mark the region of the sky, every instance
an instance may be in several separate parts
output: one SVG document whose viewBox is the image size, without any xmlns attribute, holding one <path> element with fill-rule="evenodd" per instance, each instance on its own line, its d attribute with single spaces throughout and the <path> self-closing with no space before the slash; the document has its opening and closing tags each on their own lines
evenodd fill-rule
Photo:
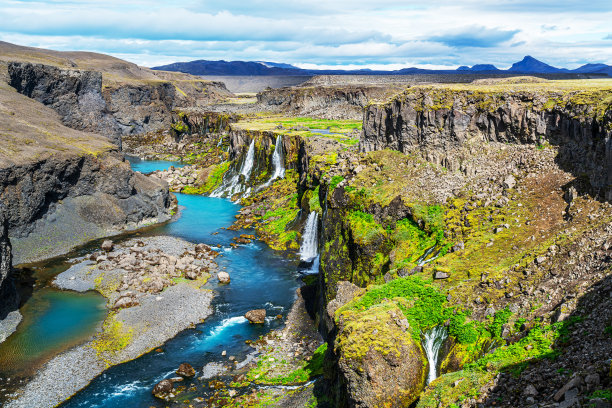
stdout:
<svg viewBox="0 0 612 408">
<path fill-rule="evenodd" d="M 284 0 L 280 1 L 246 0 L 184 0 L 180 1 L 60 0 L 39 1 L 23 0 L 0 0 L 0 40 L 23 45 L 62 50 L 82 50 L 106 53 L 147 67 L 198 59 L 267 61 L 289 63 L 305 68 L 352 68 L 397 69 L 406 67 L 445 68 L 487 63 L 506 69 L 527 54 L 555 66 L 574 68 L 589 62 L 612 64 L 612 0 L 571 1 L 567 0 L 437 0 L 422 1 L 402 0 Z"/>
</svg>

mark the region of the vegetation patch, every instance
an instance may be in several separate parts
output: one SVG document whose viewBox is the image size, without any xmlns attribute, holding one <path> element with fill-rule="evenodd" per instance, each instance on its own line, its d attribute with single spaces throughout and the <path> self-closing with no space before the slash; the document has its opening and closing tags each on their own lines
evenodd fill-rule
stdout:
<svg viewBox="0 0 612 408">
<path fill-rule="evenodd" d="M 124 327 L 123 322 L 118 319 L 116 312 L 111 312 L 104 321 L 102 331 L 96 335 L 91 345 L 94 350 L 96 350 L 98 357 L 105 361 L 110 367 L 111 363 L 110 360 L 113 355 L 122 350 L 130 344 L 133 336 L 133 329 Z"/>
</svg>

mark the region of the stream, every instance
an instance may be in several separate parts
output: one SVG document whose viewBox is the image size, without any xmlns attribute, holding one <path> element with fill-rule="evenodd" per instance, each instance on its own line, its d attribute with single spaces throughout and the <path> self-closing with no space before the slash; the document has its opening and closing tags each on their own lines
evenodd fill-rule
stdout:
<svg viewBox="0 0 612 408">
<path fill-rule="evenodd" d="M 181 333 L 157 349 L 134 360 L 108 369 L 60 407 L 163 407 L 169 404 L 153 398 L 151 391 L 155 384 L 163 379 L 175 376 L 174 372 L 182 362 L 190 362 L 200 376 L 203 366 L 210 362 L 228 362 L 228 356 L 235 356 L 239 362 L 254 350 L 244 342 L 254 340 L 273 329 L 281 327 L 284 319 L 277 319 L 276 315 L 286 316 L 295 298 L 295 291 L 300 285 L 297 260 L 272 250 L 259 241 L 234 248 L 230 248 L 231 239 L 244 231 L 223 230 L 234 222 L 239 206 L 226 199 L 176 194 L 181 211 L 177 220 L 143 232 L 141 236 L 152 235 L 170 235 L 196 243 L 202 242 L 214 247 L 220 244 L 218 262 L 220 270 L 228 271 L 231 277 L 230 285 L 218 285 L 215 278 L 205 285 L 216 292 L 213 302 L 215 313 L 203 323 Z M 23 342 L 13 347 L 15 356 L 28 352 L 25 348 L 26 341 L 36 330 L 63 327 L 62 333 L 49 347 L 43 333 L 35 339 L 40 349 L 46 350 L 47 359 L 58 352 L 57 342 L 64 342 L 70 347 L 92 334 L 104 315 L 99 295 L 56 290 L 46 286 L 35 289 L 31 299 L 46 297 L 44 301 L 40 301 L 35 313 L 27 309 L 28 303 L 23 307 L 24 321 L 12 337 L 21 338 Z M 268 317 L 265 325 L 251 325 L 243 316 L 249 309 L 266 308 Z M 145 172 L 164 169 L 175 163 L 132 161 L 133 170 Z M 200 392 L 181 394 L 180 401 L 202 395 L 204 383 L 196 379 L 180 385 L 195 385 Z M 68 266 L 56 267 L 53 271 L 43 270 L 36 273 L 55 276 Z M 25 369 L 23 363 L 16 375 Z M 222 351 L 227 351 L 227 357 L 222 357 Z M 71 333 L 76 327 L 79 335 Z M 52 295 L 45 295 L 45 291 L 50 291 Z M 65 326 L 56 326 L 63 321 Z M 75 314 L 82 318 L 73 319 Z"/>
</svg>

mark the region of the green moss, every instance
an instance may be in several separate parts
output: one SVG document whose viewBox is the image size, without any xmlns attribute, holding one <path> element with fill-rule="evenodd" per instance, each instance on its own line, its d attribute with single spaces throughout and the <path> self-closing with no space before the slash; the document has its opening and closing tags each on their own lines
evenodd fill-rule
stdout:
<svg viewBox="0 0 612 408">
<path fill-rule="evenodd" d="M 209 193 L 213 191 L 217 188 L 222 184 L 224 175 L 228 171 L 230 166 L 230 162 L 226 161 L 218 165 L 216 165 L 210 173 L 208 178 L 206 182 L 202 188 L 203 193 Z"/>
<path fill-rule="evenodd" d="M 355 241 L 360 244 L 364 245 L 369 243 L 376 239 L 384 238 L 386 236 L 386 232 L 384 228 L 374 220 L 372 215 L 361 211 L 352 211 L 347 214 L 347 219 L 351 227 Z"/>
<path fill-rule="evenodd" d="M 330 191 L 333 191 L 339 183 L 343 181 L 344 179 L 344 177 L 340 175 L 336 175 L 332 177 L 330 181 L 329 186 Z"/>
<path fill-rule="evenodd" d="M 189 131 L 189 127 L 182 121 L 172 123 L 171 128 L 174 130 L 178 133 L 181 134 L 186 133 Z"/>
<path fill-rule="evenodd" d="M 337 314 L 352 310 L 364 311 L 386 300 L 395 300 L 410 324 L 410 330 L 415 340 L 420 340 L 422 332 L 448 321 L 449 333 L 457 338 L 459 343 L 472 343 L 476 341 L 479 335 L 475 323 L 466 321 L 466 313 L 447 305 L 446 296 L 429 281 L 415 276 L 404 278 L 399 278 L 382 285 L 369 287 L 366 293 L 339 309 Z"/>
<path fill-rule="evenodd" d="M 314 378 L 323 374 L 324 357 L 328 347 L 327 343 L 320 345 L 308 361 L 303 361 L 301 367 L 282 375 L 270 375 L 270 372 L 279 370 L 279 366 L 287 365 L 287 362 L 272 360 L 263 356 L 258 360 L 256 367 L 249 371 L 246 375 L 246 380 L 257 384 L 274 385 L 290 385 L 304 383 Z"/>
<path fill-rule="evenodd" d="M 98 356 L 109 364 L 109 360 L 113 355 L 122 350 L 130 344 L 133 336 L 133 329 L 125 328 L 123 323 L 117 319 L 117 315 L 116 312 L 111 312 L 104 321 L 102 331 L 95 336 L 91 346 L 96 352 Z"/>
</svg>

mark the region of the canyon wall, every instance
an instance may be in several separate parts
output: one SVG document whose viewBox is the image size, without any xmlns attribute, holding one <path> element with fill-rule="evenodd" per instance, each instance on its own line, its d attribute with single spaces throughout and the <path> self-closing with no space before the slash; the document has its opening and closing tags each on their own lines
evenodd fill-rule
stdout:
<svg viewBox="0 0 612 408">
<path fill-rule="evenodd" d="M 362 119 L 364 107 L 373 100 L 384 99 L 398 92 L 406 86 L 396 85 L 376 86 L 364 85 L 338 85 L 340 86 L 291 87 L 293 88 L 270 89 L 262 92 L 257 95 L 258 102 L 268 109 L 297 116 L 310 116 L 331 119 L 349 119 L 358 120 Z"/>
<path fill-rule="evenodd" d="M 499 142 L 513 144 L 553 145 L 559 147 L 558 165 L 576 175 L 588 178 L 593 193 L 612 200 L 612 111 L 608 108 L 612 100 L 612 90 L 591 91 L 529 90 L 514 92 L 491 89 L 461 89 L 430 87 L 413 87 L 385 104 L 372 104 L 365 109 L 360 149 L 365 152 L 386 149 L 398 150 L 404 153 L 416 153 L 433 162 L 444 166 L 451 170 L 471 171 L 462 165 L 466 158 L 461 155 L 462 148 L 489 142 Z"/>
<path fill-rule="evenodd" d="M 172 111 L 178 106 L 199 104 L 198 98 L 213 98 L 231 95 L 222 84 L 203 81 L 190 81 L 184 87 L 185 91 L 170 81 L 158 80 L 103 83 L 103 73 L 95 71 L 62 69 L 47 65 L 18 62 L 10 62 L 8 66 L 9 84 L 19 92 L 52 108 L 59 114 L 64 125 L 75 129 L 95 132 L 105 135 L 117 145 L 121 146 L 121 135 L 134 135 L 169 127 L 172 123 Z"/>
<path fill-rule="evenodd" d="M 0 169 L 0 199 L 4 203 L 6 216 L 12 241 L 15 263 L 28 262 L 64 253 L 77 245 L 127 229 L 132 229 L 145 224 L 163 221 L 169 218 L 167 211 L 170 205 L 170 198 L 166 183 L 133 172 L 118 152 L 108 152 L 98 156 L 88 155 L 56 155 L 46 159 Z"/>
</svg>

